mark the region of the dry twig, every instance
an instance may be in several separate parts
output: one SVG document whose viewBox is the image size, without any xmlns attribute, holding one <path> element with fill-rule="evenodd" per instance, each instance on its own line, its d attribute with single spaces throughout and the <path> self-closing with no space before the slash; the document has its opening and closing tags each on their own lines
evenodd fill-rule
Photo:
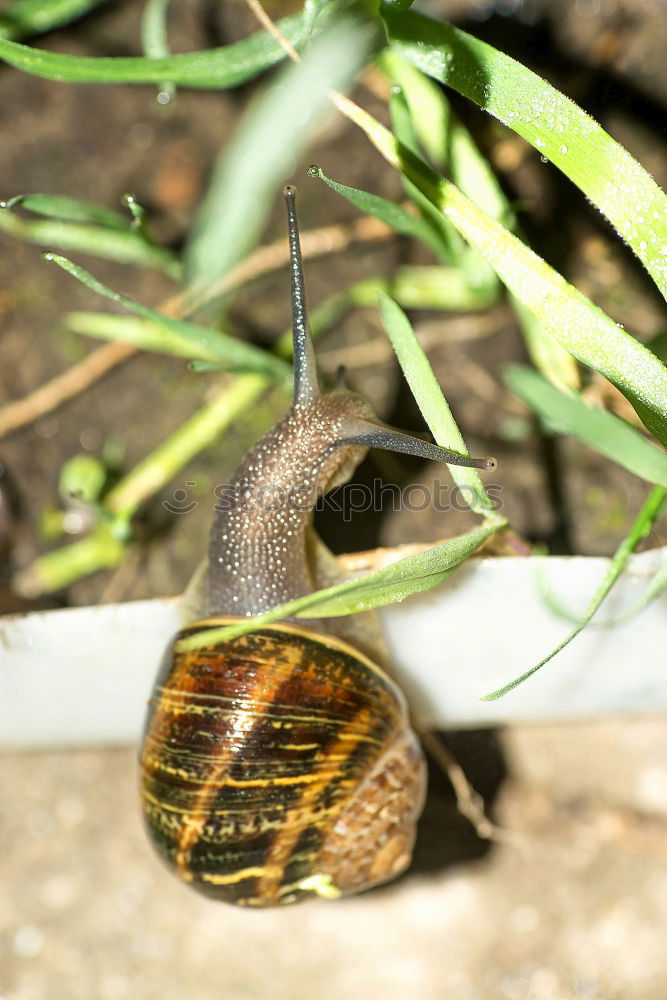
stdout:
<svg viewBox="0 0 667 1000">
<path fill-rule="evenodd" d="M 527 846 L 526 838 L 517 831 L 508 830 L 497 826 L 486 815 L 482 798 L 471 785 L 462 768 L 435 733 L 422 731 L 420 738 L 427 751 L 450 781 L 454 790 L 459 812 L 470 821 L 479 837 L 490 841 L 510 843 L 525 850 Z"/>
</svg>

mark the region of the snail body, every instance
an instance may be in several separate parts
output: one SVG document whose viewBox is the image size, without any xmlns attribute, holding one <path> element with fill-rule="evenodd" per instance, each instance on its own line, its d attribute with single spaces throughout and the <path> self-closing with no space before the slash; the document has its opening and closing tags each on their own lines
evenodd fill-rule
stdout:
<svg viewBox="0 0 667 1000">
<path fill-rule="evenodd" d="M 175 873 L 194 888 L 217 899 L 246 906 L 265 906 L 293 902 L 314 894 L 331 898 L 363 890 L 399 875 L 409 863 L 425 789 L 425 764 L 417 738 L 411 728 L 403 695 L 385 670 L 382 640 L 372 614 L 311 622 L 282 622 L 221 643 L 213 633 L 219 627 L 262 612 L 342 579 L 337 563 L 312 531 L 312 511 L 318 497 L 346 480 L 371 446 L 479 467 L 491 467 L 494 460 L 476 460 L 450 452 L 382 424 L 362 397 L 341 388 L 321 394 L 307 320 L 293 188 L 286 188 L 291 255 L 295 372 L 294 402 L 285 416 L 258 442 L 241 463 L 216 510 L 211 531 L 207 565 L 194 599 L 187 600 L 189 621 L 167 648 L 150 700 L 141 753 L 141 792 L 145 824 L 157 851 Z M 199 637 L 195 649 L 186 640 L 195 634 Z"/>
</svg>

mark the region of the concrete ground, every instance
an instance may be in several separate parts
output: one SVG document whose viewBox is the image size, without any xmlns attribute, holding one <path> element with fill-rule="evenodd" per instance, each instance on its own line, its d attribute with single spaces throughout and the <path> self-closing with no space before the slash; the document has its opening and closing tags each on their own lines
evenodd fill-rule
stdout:
<svg viewBox="0 0 667 1000">
<path fill-rule="evenodd" d="M 4 1000 L 222 1000 L 352 1000 L 358 998 L 441 1000 L 655 1000 L 667 996 L 667 723 L 663 718 L 630 721 L 510 729 L 499 733 L 458 734 L 448 742 L 486 797 L 496 822 L 519 836 L 487 846 L 456 813 L 446 782 L 436 773 L 416 853 L 415 869 L 395 885 L 341 902 L 315 902 L 275 911 L 245 912 L 200 898 L 163 871 L 144 838 L 137 807 L 133 750 L 22 755 L 2 759 L 3 793 L 0 809 L 0 997 Z"/>
</svg>

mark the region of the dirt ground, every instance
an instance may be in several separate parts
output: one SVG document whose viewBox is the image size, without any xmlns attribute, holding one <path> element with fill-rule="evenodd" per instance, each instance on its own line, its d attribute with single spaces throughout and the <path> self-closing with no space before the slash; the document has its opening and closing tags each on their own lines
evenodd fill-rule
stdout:
<svg viewBox="0 0 667 1000">
<path fill-rule="evenodd" d="M 528 728 L 450 736 L 448 741 L 490 803 L 509 840 L 491 845 L 478 839 L 458 813 L 443 778 L 434 773 L 412 871 L 395 885 L 338 903 L 315 902 L 276 911 L 246 912 L 199 898 L 166 873 L 147 846 L 138 818 L 133 751 L 60 753 L 3 759 L 0 995 L 11 1000 L 178 1000 L 182 999 L 352 1000 L 374 996 L 397 1000 L 408 995 L 425 1000 L 660 1000 L 667 984 L 664 944 L 667 916 L 667 760 L 664 719 L 629 722 Z"/>
<path fill-rule="evenodd" d="M 395 885 L 338 904 L 314 903 L 277 912 L 244 913 L 194 897 L 163 871 L 144 839 L 138 818 L 134 750 L 3 756 L 0 812 L 0 1000 L 169 1000 L 173 997 L 314 1000 L 416 996 L 423 1000 L 655 1000 L 667 996 L 667 723 L 662 718 L 446 734 L 446 739 L 507 838 L 482 842 L 458 812 L 446 779 L 434 771 L 412 871 Z M 0 72 L 0 197 L 36 191 L 69 194 L 115 208 L 128 190 L 147 208 L 156 237 L 175 246 L 182 240 L 222 143 L 255 90 L 254 83 L 228 93 L 181 91 L 173 105 L 159 106 L 152 88 L 71 86 L 50 83 L 1 67 Z M 501 383 L 504 363 L 524 359 L 523 343 L 503 306 L 481 317 L 419 313 L 413 316 L 472 451 L 498 456 L 504 508 L 517 531 L 559 553 L 610 554 L 646 494 L 645 484 L 576 445 L 543 437 Z M 585 107 L 651 171 L 666 186 L 667 21 L 663 0 L 596 2 L 541 0 L 493 3 L 424 4 L 530 64 Z M 216 376 L 192 376 L 179 361 L 141 354 L 60 409 L 0 443 L 0 461 L 11 477 L 16 510 L 6 539 L 2 538 L 1 586 L 46 547 L 37 530 L 43 508 L 57 503 L 58 470 L 70 455 L 115 443 L 128 470 L 186 418 L 216 386 Z M 457 99 L 454 103 L 495 165 L 508 193 L 525 208 L 522 224 L 535 249 L 644 340 L 664 329 L 664 315 L 648 280 L 577 191 L 501 127 Z M 103 308 L 89 291 L 40 260 L 40 249 L 0 235 L 0 404 L 22 397 L 97 346 L 58 329 L 58 316 L 71 310 Z M 46 600 L 54 606 L 136 598 L 180 591 L 204 548 L 209 519 L 203 504 L 186 517 L 167 519 L 161 502 L 180 484 L 176 482 L 141 511 L 141 543 L 131 572 L 97 574 Z M 297 173 L 303 229 L 354 218 L 352 207 L 302 175 L 304 164 L 316 160 L 337 180 L 399 199 L 399 182 L 348 125 L 332 118 Z M 320 346 L 322 369 L 331 374 L 346 360 L 351 381 L 397 427 L 421 427 L 383 341 L 377 317 L 370 311 L 350 318 Z M 318 527 L 336 551 L 438 537 L 466 528 L 465 515 L 426 512 L 356 519 L 353 529 L 324 521 Z M 37 43 L 69 52 L 104 55 L 137 53 L 140 2 L 111 0 L 97 12 Z M 184 51 L 234 40 L 253 28 L 243 4 L 173 3 L 172 36 Z M 413 252 L 395 240 L 307 264 L 312 304 L 356 278 L 389 272 Z M 265 276 L 236 298 L 233 317 L 241 334 L 266 343 L 289 323 L 285 272 Z M 202 493 L 229 471 L 271 413 L 266 406 L 249 425 L 202 455 L 181 476 Z M 171 292 L 166 278 L 78 254 L 77 259 L 108 285 L 151 305 Z M 359 476 L 429 483 L 433 467 L 375 457 Z M 285 225 L 278 205 L 264 238 L 281 237 Z M 645 545 L 665 544 L 664 520 Z M 378 98 L 359 95 L 379 115 Z"/>
</svg>

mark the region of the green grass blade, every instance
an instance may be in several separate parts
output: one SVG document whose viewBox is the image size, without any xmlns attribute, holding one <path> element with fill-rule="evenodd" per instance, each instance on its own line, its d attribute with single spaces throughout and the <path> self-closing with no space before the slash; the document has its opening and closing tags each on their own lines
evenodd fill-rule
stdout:
<svg viewBox="0 0 667 1000">
<path fill-rule="evenodd" d="M 0 229 L 15 238 L 42 246 L 55 246 L 64 250 L 81 252 L 122 263 L 155 268 L 164 273 L 173 280 L 178 281 L 181 276 L 181 264 L 176 255 L 170 250 L 148 243 L 142 234 L 132 229 L 125 223 L 125 230 L 106 227 L 106 219 L 104 226 L 98 226 L 64 222 L 57 218 L 43 219 L 23 219 L 6 208 L 0 208 Z"/>
<path fill-rule="evenodd" d="M 667 445 L 667 371 L 654 355 L 624 330 L 524 244 L 493 220 L 485 216 L 454 187 L 443 181 L 433 193 L 442 209 L 465 237 L 485 254 L 514 296 L 531 310 L 546 333 L 550 335 L 576 359 L 594 369 L 614 383 L 632 404 L 647 427 L 663 444 Z"/>
<path fill-rule="evenodd" d="M 286 58 L 283 49 L 267 32 L 262 30 L 238 42 L 214 49 L 174 55 L 158 59 L 139 57 L 87 57 L 68 55 L 29 47 L 0 38 L 0 59 L 27 73 L 61 82 L 110 84 L 119 83 L 161 84 L 166 79 L 175 85 L 195 88 L 222 89 L 237 86 Z M 296 14 L 277 22 L 280 31 L 294 45 L 299 45 L 303 38 L 303 15 Z"/>
<path fill-rule="evenodd" d="M 496 219 L 513 232 L 517 232 L 517 220 L 513 209 L 501 188 L 487 160 L 482 156 L 468 131 L 457 118 L 440 86 L 390 49 L 380 55 L 380 65 L 394 86 L 399 88 L 406 102 L 421 145 L 437 168 L 449 176 L 465 195 L 491 217 Z M 578 388 L 579 380 L 576 362 L 541 326 L 530 312 L 513 298 L 513 304 L 531 360 L 556 386 Z M 468 249 L 468 254 L 473 256 L 468 266 L 479 270 L 478 251 Z"/>
<path fill-rule="evenodd" d="M 411 179 L 440 209 L 466 239 L 484 255 L 513 294 L 531 310 L 546 331 L 578 360 L 599 372 L 615 384 L 631 403 L 644 423 L 663 445 L 667 445 L 667 370 L 655 355 L 627 333 L 536 254 L 495 220 L 483 213 L 452 184 L 439 176 L 425 163 L 400 145 L 386 128 L 366 112 L 354 105 L 347 108 L 347 115 L 360 126 L 386 159 Z"/>
<path fill-rule="evenodd" d="M 510 57 L 453 26 L 436 22 L 413 12 L 395 14 L 385 8 L 385 18 L 392 49 L 417 68 L 469 98 L 531 143 L 540 153 L 563 171 L 601 211 L 638 256 L 662 292 L 667 297 L 667 198 L 644 168 L 579 107 L 534 73 Z"/>
<path fill-rule="evenodd" d="M 215 169 L 209 190 L 201 207 L 186 254 L 186 276 L 194 297 L 225 273 L 255 245 L 265 219 L 274 202 L 277 187 L 288 178 L 301 152 L 310 141 L 314 128 L 328 107 L 330 89 L 346 89 L 364 64 L 375 41 L 376 26 L 345 18 L 320 33 L 308 47 L 301 62 L 288 65 L 245 115 Z"/>
<path fill-rule="evenodd" d="M 377 296 L 384 326 L 412 392 L 436 442 L 443 447 L 468 455 L 466 445 L 424 351 L 419 344 L 407 316 L 394 301 L 381 291 Z M 471 510 L 479 514 L 496 519 L 492 511 L 492 504 L 478 472 L 474 469 L 450 465 L 449 471 Z"/>
<path fill-rule="evenodd" d="M 494 701 L 513 690 L 539 670 L 571 642 L 583 630 L 600 606 L 625 567 L 631 554 L 637 546 L 650 532 L 656 519 L 661 513 L 664 503 L 666 491 L 661 487 L 655 487 L 642 508 L 625 539 L 620 543 L 602 580 L 577 627 L 546 657 L 527 671 L 500 688 L 482 697 L 482 701 Z"/>
<path fill-rule="evenodd" d="M 634 428 L 612 413 L 599 407 L 590 406 L 580 397 L 561 392 L 542 376 L 530 368 L 519 366 L 511 366 L 506 369 L 505 380 L 509 388 L 533 410 L 539 415 L 549 430 L 573 436 L 629 471 L 653 484 L 667 488 L 667 453 L 657 447 L 645 438 Z"/>
<path fill-rule="evenodd" d="M 199 633 L 184 640 L 179 649 L 194 649 L 213 640 L 225 641 L 247 633 L 275 621 L 294 616 L 309 618 L 334 617 L 366 610 L 401 601 L 413 594 L 430 589 L 445 579 L 455 568 L 476 551 L 479 547 L 498 527 L 488 525 L 449 540 L 362 577 L 315 592 L 232 626 L 227 626 L 208 632 L 203 636 Z"/>
<path fill-rule="evenodd" d="M 5 5 L 0 15 L 0 37 L 17 40 L 48 31 L 72 21 L 108 0 L 14 0 Z"/>
<path fill-rule="evenodd" d="M 495 293 L 496 297 L 500 294 L 500 284 L 494 271 L 477 250 L 467 245 L 455 228 L 421 191 L 403 174 L 403 184 L 410 198 L 418 208 L 430 226 L 434 228 L 443 246 L 443 257 L 447 263 L 451 263 L 458 267 L 472 290 L 484 288 Z M 417 135 L 416 124 L 413 120 L 414 110 L 402 89 L 393 84 L 390 102 L 390 112 L 393 132 L 397 140 L 416 155 L 420 156 L 420 145 Z M 415 75 L 422 76 L 415 69 Z"/>
<path fill-rule="evenodd" d="M 435 208 L 415 185 L 406 178 L 402 177 L 403 186 L 411 201 L 416 205 L 427 224 L 433 228 L 441 245 L 441 257 L 445 263 L 461 267 L 465 257 L 470 251 L 456 230 Z M 392 87 L 389 105 L 392 131 L 398 140 L 418 155 L 420 149 L 412 119 L 410 109 L 403 93 L 396 87 Z"/>
<path fill-rule="evenodd" d="M 168 57 L 172 54 L 168 42 L 167 21 L 168 10 L 171 0 L 146 0 L 141 23 L 141 34 L 143 50 L 146 57 L 155 59 Z M 157 98 L 162 103 L 167 103 L 175 96 L 175 87 L 172 81 L 163 81 L 160 85 L 160 93 Z"/>
<path fill-rule="evenodd" d="M 470 248 L 452 242 L 448 230 L 459 240 L 458 234 L 431 202 L 408 180 L 406 187 L 411 197 L 423 212 L 425 218 L 416 217 L 399 206 L 380 197 L 339 183 L 325 175 L 320 167 L 313 165 L 308 168 L 308 175 L 319 178 L 361 210 L 379 219 L 401 234 L 422 240 L 442 259 L 449 261 L 454 257 L 458 263 L 454 267 L 401 268 L 401 278 L 394 280 L 392 294 L 405 307 L 461 310 L 482 308 L 484 304 L 490 305 L 497 300 L 498 283 L 494 271 L 474 252 L 476 260 L 472 261 Z M 439 218 L 443 224 L 443 228 L 431 225 Z M 425 297 L 419 300 L 420 292 Z M 409 288 L 414 281 L 414 289 Z"/>
<path fill-rule="evenodd" d="M 416 239 L 429 246 L 438 257 L 448 258 L 443 255 L 442 241 L 424 219 L 409 212 L 401 206 L 382 197 L 336 182 L 325 174 L 319 166 L 311 165 L 308 169 L 309 176 L 318 178 L 323 181 L 333 190 L 342 196 L 362 212 L 382 221 L 398 234 Z"/>
<path fill-rule="evenodd" d="M 487 213 L 513 230 L 516 221 L 514 213 L 487 160 L 482 156 L 468 131 L 458 119 L 441 89 L 430 79 L 391 49 L 385 49 L 379 57 L 379 65 L 391 82 L 405 97 L 419 142 L 437 169 L 447 174 L 468 197 Z"/>
<path fill-rule="evenodd" d="M 77 311 L 66 315 L 63 322 L 65 327 L 73 332 L 103 340 L 128 342 L 140 349 L 184 358 L 191 361 L 191 371 L 214 371 L 253 372 L 262 374 L 273 379 L 288 378 L 291 374 L 291 367 L 268 352 L 230 336 L 210 327 L 178 321 L 181 325 L 178 330 L 165 326 L 163 316 L 159 324 L 151 320 L 100 313 Z"/>
<path fill-rule="evenodd" d="M 521 330 L 529 357 L 537 369 L 553 384 L 564 391 L 579 390 L 581 383 L 579 368 L 574 357 L 559 344 L 550 333 L 546 331 L 533 312 L 515 296 L 510 294 L 509 299 Z"/>
<path fill-rule="evenodd" d="M 108 288 L 79 266 L 58 255 L 50 253 L 44 255 L 46 260 L 55 263 L 94 292 L 119 304 L 146 322 L 140 326 L 136 324 L 124 325 L 120 317 L 107 317 L 102 321 L 94 314 L 88 314 L 91 318 L 90 327 L 80 331 L 91 335 L 133 343 L 142 348 L 176 356 L 215 362 L 226 369 L 252 372 L 275 378 L 285 377 L 290 368 L 284 362 L 261 349 L 213 329 L 165 316 Z M 84 325 L 75 319 L 74 324 Z"/>
<path fill-rule="evenodd" d="M 100 226 L 114 230 L 127 231 L 131 228 L 129 217 L 101 205 L 66 196 L 36 193 L 16 196 L 0 203 L 1 209 L 11 209 L 18 207 L 47 218 L 70 222 L 77 222 Z"/>
<path fill-rule="evenodd" d="M 294 612 L 298 617 L 333 617 L 372 609 L 401 601 L 413 595 L 430 589 L 440 583 L 459 565 L 476 552 L 479 547 L 496 529 L 487 525 L 399 561 L 356 580 L 345 583 L 302 599 Z"/>
</svg>

